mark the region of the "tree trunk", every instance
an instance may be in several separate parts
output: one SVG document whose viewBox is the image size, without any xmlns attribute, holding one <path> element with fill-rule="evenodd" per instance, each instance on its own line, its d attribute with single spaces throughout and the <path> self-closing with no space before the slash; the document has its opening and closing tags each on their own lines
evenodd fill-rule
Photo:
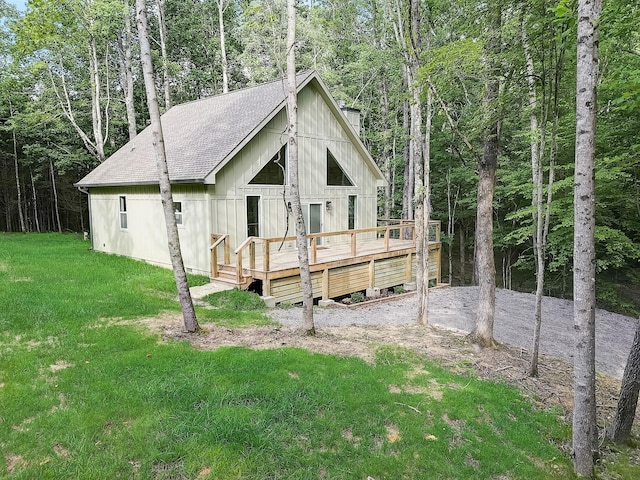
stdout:
<svg viewBox="0 0 640 480">
<path fill-rule="evenodd" d="M 316 335 L 313 314 L 313 293 L 311 280 L 305 224 L 302 212 L 299 187 L 299 169 L 297 123 L 297 91 L 295 53 L 296 27 L 296 0 L 287 0 L 288 29 L 287 40 L 287 77 L 288 95 L 287 100 L 289 160 L 290 164 L 292 207 L 296 223 L 296 244 L 298 252 L 299 267 L 302 287 L 303 303 L 303 327 L 307 335 Z"/>
<path fill-rule="evenodd" d="M 455 235 L 455 213 L 459 197 L 460 187 L 457 188 L 454 198 L 452 198 L 451 170 L 449 170 L 446 176 L 447 192 L 447 202 L 448 220 L 447 225 L 448 247 L 448 282 L 450 286 L 453 284 L 453 246 Z M 461 266 L 463 261 L 463 252 L 462 254 Z"/>
<path fill-rule="evenodd" d="M 536 269 L 536 293 L 534 315 L 534 331 L 532 343 L 532 350 L 528 374 L 532 377 L 538 377 L 538 366 L 540 331 L 542 319 L 542 300 L 544 289 L 545 257 L 543 234 L 543 176 L 542 159 L 544 148 L 544 126 L 541 132 L 538 126 L 538 106 L 534 66 L 525 25 L 522 21 L 521 32 L 523 49 L 526 62 L 529 98 L 530 120 L 530 145 L 533 188 L 532 192 L 533 222 L 533 247 Z"/>
<path fill-rule="evenodd" d="M 461 223 L 460 226 L 458 236 L 459 234 L 459 246 L 460 280 L 460 285 L 463 286 L 466 284 L 466 244 L 465 246 L 466 238 L 464 224 Z"/>
<path fill-rule="evenodd" d="M 474 342 L 483 347 L 494 346 L 493 329 L 495 313 L 495 263 L 493 243 L 493 199 L 495 187 L 499 141 L 499 116 L 500 62 L 498 57 L 501 47 L 501 7 L 500 2 L 494 2 L 489 8 L 491 34 L 486 47 L 486 53 L 489 64 L 489 76 L 485 88 L 484 105 L 487 112 L 488 123 L 484 133 L 482 157 L 479 162 L 479 176 L 477 198 L 477 205 L 475 255 L 475 265 L 479 290 L 479 300 L 475 326 L 471 336 Z"/>
<path fill-rule="evenodd" d="M 32 172 L 30 169 L 30 174 L 32 190 L 32 196 L 34 215 L 34 219 L 36 230 L 39 234 L 41 232 L 38 209 L 37 206 L 37 196 L 34 177 Z"/>
<path fill-rule="evenodd" d="M 131 14 L 128 4 L 125 16 L 125 28 L 122 43 L 122 60 L 121 64 L 123 81 L 124 96 L 128 126 L 129 140 L 132 140 L 137 134 L 136 112 L 135 108 L 134 87 L 132 56 L 132 37 Z"/>
<path fill-rule="evenodd" d="M 102 163 L 105 159 L 104 147 L 105 141 L 105 137 L 102 130 L 101 91 L 101 86 L 96 43 L 95 37 L 91 36 L 89 40 L 89 47 L 90 53 L 89 58 L 89 62 L 91 89 L 92 117 L 93 135 L 97 158 Z"/>
<path fill-rule="evenodd" d="M 635 416 L 640 389 L 640 321 L 638 321 L 634 339 L 626 365 L 622 381 L 616 414 L 608 433 L 608 437 L 614 442 L 623 443 L 629 439 Z"/>
<path fill-rule="evenodd" d="M 62 233 L 62 229 L 60 220 L 58 200 L 58 195 L 56 183 L 55 178 L 55 170 L 52 158 L 50 158 L 49 162 L 51 181 L 53 199 L 54 205 L 55 225 L 59 233 Z"/>
<path fill-rule="evenodd" d="M 578 0 L 577 59 L 576 132 L 574 190 L 574 326 L 575 333 L 574 376 L 573 451 L 574 471 L 581 476 L 592 476 L 594 452 L 597 447 L 597 436 L 595 390 L 595 192 L 594 178 L 596 113 L 596 87 L 598 68 L 597 26 L 601 8 L 601 0 Z"/>
<path fill-rule="evenodd" d="M 224 0 L 217 0 L 218 14 L 220 36 L 221 52 L 222 73 L 223 81 L 223 93 L 227 93 L 229 88 L 228 71 L 228 65 L 226 53 L 225 31 L 224 26 Z"/>
<path fill-rule="evenodd" d="M 21 232 L 25 233 L 26 229 L 22 205 L 22 197 L 19 173 L 19 169 L 17 149 L 17 140 L 14 126 L 12 129 L 13 153 L 15 171 L 15 175 L 17 194 L 17 203 L 19 220 L 19 224 Z M 13 110 L 11 102 L 9 100 L 10 112 L 11 117 L 13 117 Z"/>
<path fill-rule="evenodd" d="M 163 84 L 165 110 L 170 110 L 172 103 L 170 92 L 170 82 L 169 75 L 168 58 L 166 46 L 167 36 L 167 30 L 165 18 L 165 0 L 158 0 L 156 13 L 159 27 L 159 32 L 162 62 Z"/>
<path fill-rule="evenodd" d="M 169 252 L 171 259 L 179 298 L 182 309 L 185 329 L 188 332 L 196 332 L 199 328 L 190 292 L 182 257 L 169 176 L 161 121 L 154 76 L 147 27 L 146 4 L 145 0 L 136 0 L 137 16 L 137 21 L 141 53 L 141 60 L 151 124 L 159 181 L 160 192 L 166 224 Z"/>
<path fill-rule="evenodd" d="M 390 140 L 391 134 L 389 127 L 389 101 L 387 87 L 387 80 L 383 77 L 381 84 L 381 117 L 382 121 L 383 153 L 383 167 L 386 183 L 384 193 L 384 219 L 391 219 L 391 213 L 393 197 L 392 186 L 392 167 L 391 156 L 388 145 Z"/>
<path fill-rule="evenodd" d="M 411 156 L 410 137 L 405 141 L 404 156 L 404 175 L 403 192 L 402 219 L 414 220 L 413 209 L 414 185 L 414 168 L 412 154 Z M 405 100 L 403 104 L 403 131 L 410 132 L 410 108 L 409 101 Z M 406 66 L 402 67 L 406 84 L 409 73 Z M 409 235 L 409 231 L 405 230 L 405 235 Z"/>
</svg>

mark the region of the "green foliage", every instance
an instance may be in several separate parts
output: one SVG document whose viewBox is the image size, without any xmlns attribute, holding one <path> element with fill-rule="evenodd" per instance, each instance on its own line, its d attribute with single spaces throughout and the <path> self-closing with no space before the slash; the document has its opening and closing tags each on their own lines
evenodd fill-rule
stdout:
<svg viewBox="0 0 640 480">
<path fill-rule="evenodd" d="M 214 293 L 205 297 L 205 300 L 209 302 L 213 307 L 232 310 L 247 311 L 265 311 L 266 307 L 264 302 L 257 294 L 236 289 L 232 289 Z"/>
<path fill-rule="evenodd" d="M 361 292 L 355 292 L 351 294 L 350 297 L 352 303 L 360 303 L 364 301 L 365 299 L 365 295 Z"/>
</svg>

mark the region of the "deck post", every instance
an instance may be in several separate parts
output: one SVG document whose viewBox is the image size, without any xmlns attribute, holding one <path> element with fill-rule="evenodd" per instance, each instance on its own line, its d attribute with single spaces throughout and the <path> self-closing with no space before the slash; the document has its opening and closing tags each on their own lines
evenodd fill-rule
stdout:
<svg viewBox="0 0 640 480">
<path fill-rule="evenodd" d="M 255 270 L 255 243 L 256 242 L 252 241 L 249 246 L 249 257 L 250 255 L 249 262 L 249 266 L 251 270 Z"/>
<path fill-rule="evenodd" d="M 405 269 L 405 278 L 407 282 L 411 281 L 412 262 L 412 258 L 413 254 L 409 253 L 407 256 L 406 260 Z"/>
<path fill-rule="evenodd" d="M 224 245 L 224 261 L 225 265 L 229 265 L 231 263 L 230 260 L 230 243 L 229 238 L 228 236 L 225 240 Z"/>
<path fill-rule="evenodd" d="M 388 227 L 385 229 L 384 238 L 384 244 L 385 252 L 388 252 L 389 250 L 389 243 L 390 231 Z"/>
<path fill-rule="evenodd" d="M 212 249 L 211 260 L 211 267 L 212 277 L 210 278 L 217 278 L 218 276 L 217 249 L 213 248 L 215 249 Z"/>
<path fill-rule="evenodd" d="M 238 284 L 241 284 L 242 275 L 243 263 L 243 255 L 242 250 L 237 251 L 237 255 L 236 264 L 237 262 L 236 271 L 236 280 Z"/>
<path fill-rule="evenodd" d="M 356 234 L 357 233 L 353 232 L 351 234 L 351 254 L 354 258 L 356 255 L 356 249 L 357 251 L 356 244 L 357 240 L 356 238 Z"/>
<path fill-rule="evenodd" d="M 270 268 L 270 241 L 267 239 L 265 239 L 263 245 L 264 252 L 263 267 L 264 271 L 269 272 Z"/>
<path fill-rule="evenodd" d="M 317 262 L 317 236 L 316 238 L 315 236 L 310 238 L 312 255 L 311 264 L 316 264 Z"/>
<path fill-rule="evenodd" d="M 370 289 L 375 287 L 375 261 L 373 258 L 369 263 L 369 285 Z"/>
<path fill-rule="evenodd" d="M 326 268 L 323 270 L 322 277 L 322 299 L 325 300 L 329 299 L 329 270 L 330 269 Z"/>
</svg>

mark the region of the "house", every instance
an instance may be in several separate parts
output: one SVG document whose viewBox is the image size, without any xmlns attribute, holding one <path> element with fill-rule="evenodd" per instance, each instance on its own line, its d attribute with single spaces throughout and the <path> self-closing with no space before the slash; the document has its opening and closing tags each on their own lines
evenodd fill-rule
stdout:
<svg viewBox="0 0 640 480">
<path fill-rule="evenodd" d="M 190 272 L 218 277 L 217 240 L 224 239 L 225 265 L 231 268 L 230 252 L 247 246 L 247 239 L 281 239 L 295 234 L 293 220 L 290 216 L 287 149 L 286 80 L 279 80 L 172 107 L 162 117 L 166 152 L 185 267 Z M 312 239 L 313 252 L 352 242 L 347 234 L 330 236 L 325 233 L 363 231 L 361 238 L 375 239 L 377 223 L 377 187 L 384 185 L 383 175 L 359 138 L 359 112 L 349 109 L 341 110 L 316 72 L 298 74 L 298 129 L 300 192 L 308 233 L 318 235 Z M 95 250 L 122 255 L 166 266 L 171 266 L 160 198 L 151 130 L 149 126 L 75 185 L 88 194 L 92 245 Z M 256 253 L 255 244 L 249 250 L 251 265 L 255 270 L 256 254 L 262 267 L 271 265 L 270 256 L 279 248 L 281 253 L 293 251 L 294 245 L 290 238 Z M 246 274 L 241 260 L 235 275 L 240 285 L 256 275 Z"/>
</svg>

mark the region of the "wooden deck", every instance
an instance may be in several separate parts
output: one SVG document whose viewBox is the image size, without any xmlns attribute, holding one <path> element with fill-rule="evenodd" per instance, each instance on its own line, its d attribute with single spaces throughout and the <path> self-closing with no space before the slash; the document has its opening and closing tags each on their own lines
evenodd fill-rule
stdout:
<svg viewBox="0 0 640 480">
<path fill-rule="evenodd" d="M 415 243 L 413 223 L 404 221 L 396 224 L 368 229 L 323 233 L 308 235 L 310 266 L 314 297 L 325 299 L 334 298 L 370 288 L 390 288 L 415 280 Z M 212 239 L 211 254 L 212 260 L 212 278 L 234 283 L 239 288 L 245 288 L 257 281 L 261 286 L 262 295 L 275 297 L 277 303 L 285 302 L 296 303 L 302 299 L 297 252 L 290 247 L 296 237 L 278 238 L 249 237 L 236 251 L 233 261 L 224 235 L 213 234 Z M 440 283 L 440 222 L 432 222 L 430 229 L 429 255 L 430 259 L 430 282 Z M 289 247 L 286 251 L 278 252 L 278 247 L 284 242 Z M 223 258 L 219 262 L 217 250 L 223 248 Z"/>
</svg>

